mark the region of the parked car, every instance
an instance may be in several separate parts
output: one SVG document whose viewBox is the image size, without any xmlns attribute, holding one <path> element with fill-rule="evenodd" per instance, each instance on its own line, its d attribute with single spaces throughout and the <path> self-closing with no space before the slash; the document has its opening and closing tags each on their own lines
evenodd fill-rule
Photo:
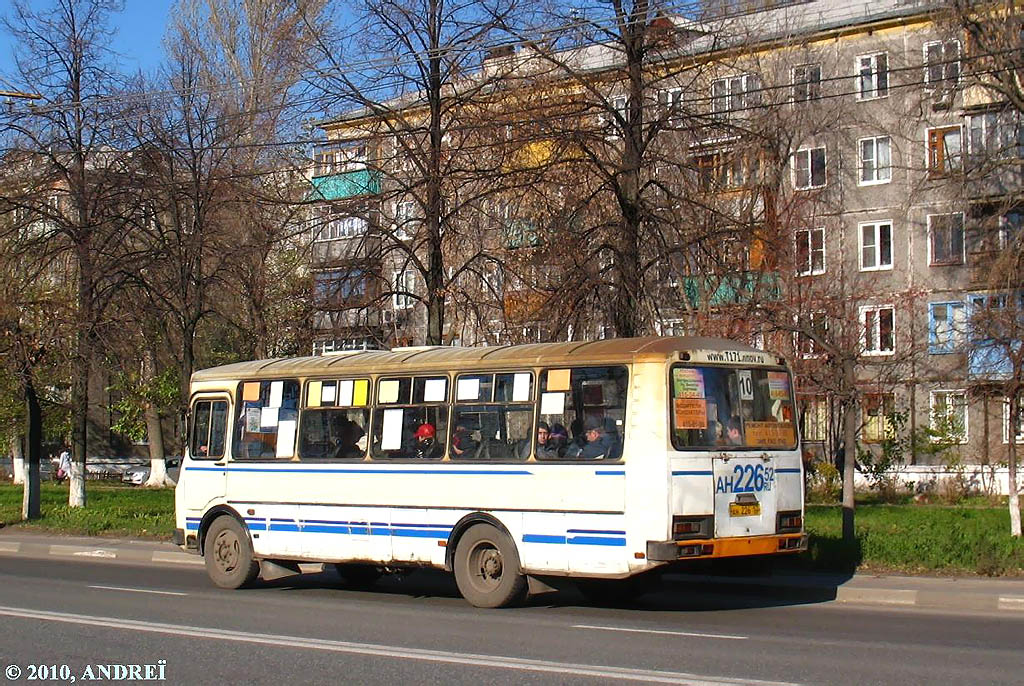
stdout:
<svg viewBox="0 0 1024 686">
<path fill-rule="evenodd" d="M 149 479 L 151 470 L 150 464 L 148 464 L 131 467 L 123 471 L 122 482 L 134 485 L 142 485 Z M 166 459 L 167 470 L 168 476 L 176 482 L 180 472 L 180 458 L 176 457 Z"/>
</svg>

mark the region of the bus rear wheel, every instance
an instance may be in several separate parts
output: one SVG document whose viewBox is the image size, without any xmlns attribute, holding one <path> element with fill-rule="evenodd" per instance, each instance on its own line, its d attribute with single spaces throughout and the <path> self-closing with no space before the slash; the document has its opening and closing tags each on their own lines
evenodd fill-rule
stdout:
<svg viewBox="0 0 1024 686">
<path fill-rule="evenodd" d="M 207 533 L 204 548 L 205 567 L 210 578 L 219 588 L 236 589 L 250 584 L 259 574 L 259 565 L 254 559 L 250 540 L 247 534 L 237 520 L 229 516 L 220 516 L 212 523 Z"/>
<path fill-rule="evenodd" d="M 514 543 L 507 534 L 490 524 L 477 524 L 468 529 L 458 542 L 454 559 L 454 571 L 458 589 L 465 599 L 476 607 L 495 608 L 508 606 L 520 602 L 527 594 L 527 580 L 520 570 L 520 563 Z"/>
</svg>

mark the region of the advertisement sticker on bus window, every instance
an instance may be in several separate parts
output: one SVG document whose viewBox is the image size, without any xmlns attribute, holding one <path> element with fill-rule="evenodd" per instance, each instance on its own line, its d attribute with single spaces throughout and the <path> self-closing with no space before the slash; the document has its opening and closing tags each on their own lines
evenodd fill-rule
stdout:
<svg viewBox="0 0 1024 686">
<path fill-rule="evenodd" d="M 243 384 L 243 401 L 258 401 L 260 398 L 260 386 L 259 382 L 248 382 Z"/>
<path fill-rule="evenodd" d="M 680 398 L 676 397 L 674 401 L 675 419 L 675 427 L 678 429 L 707 429 L 708 424 L 706 400 L 698 398 Z"/>
<path fill-rule="evenodd" d="M 444 402 L 446 394 L 446 385 L 447 379 L 441 378 L 435 379 L 426 379 L 424 386 L 424 402 Z"/>
<path fill-rule="evenodd" d="M 266 407 L 260 409 L 260 427 L 262 431 L 266 431 L 268 429 L 273 429 L 278 426 L 278 418 L 279 408 L 275 407 Z"/>
<path fill-rule="evenodd" d="M 788 374 L 781 372 L 768 372 L 769 395 L 770 399 L 789 400 L 789 383 Z"/>
<path fill-rule="evenodd" d="M 794 427 L 792 423 L 753 421 L 745 421 L 744 426 L 744 431 L 747 446 L 768 448 L 772 447 L 787 448 L 795 443 Z"/>
<path fill-rule="evenodd" d="M 293 457 L 297 421 L 293 420 L 281 420 L 278 425 L 278 430 L 276 448 L 276 457 L 281 458 Z"/>
<path fill-rule="evenodd" d="M 257 407 L 250 407 L 245 409 L 245 431 L 252 433 L 259 433 L 261 426 L 261 408 Z"/>
<path fill-rule="evenodd" d="M 403 416 L 404 410 L 400 408 L 398 409 L 390 409 L 384 410 L 383 415 L 381 447 L 382 450 L 397 450 L 402 448 L 402 432 Z"/>
<path fill-rule="evenodd" d="M 322 389 L 323 384 L 319 381 L 311 381 L 308 386 L 307 407 L 318 407 L 321 405 Z"/>
<path fill-rule="evenodd" d="M 353 400 L 352 404 L 359 407 L 366 406 L 368 402 L 368 395 L 369 381 L 365 379 L 358 379 L 354 381 L 353 394 Z"/>
<path fill-rule="evenodd" d="M 517 373 L 514 375 L 512 401 L 515 402 L 521 402 L 530 400 L 530 387 L 531 375 L 528 373 Z"/>
<path fill-rule="evenodd" d="M 270 397 L 268 407 L 275 408 L 280 408 L 282 404 L 284 383 L 281 381 L 275 381 L 270 383 Z"/>
<path fill-rule="evenodd" d="M 542 393 L 540 415 L 560 415 L 564 413 L 565 399 L 565 393 L 561 392 L 546 392 Z"/>
<path fill-rule="evenodd" d="M 547 382 L 547 391 L 566 391 L 570 390 L 570 369 L 554 369 L 548 371 Z"/>
<path fill-rule="evenodd" d="M 353 380 L 343 380 L 338 382 L 337 389 L 337 405 L 342 406 L 352 406 L 353 390 Z"/>
<path fill-rule="evenodd" d="M 677 398 L 705 398 L 704 380 L 700 369 L 687 368 L 674 368 L 673 373 L 674 391 L 673 395 Z"/>
<path fill-rule="evenodd" d="M 331 381 L 329 382 L 324 382 L 322 390 L 322 404 L 334 404 L 337 396 L 336 393 L 336 382 Z"/>
<path fill-rule="evenodd" d="M 479 400 L 480 379 L 475 377 L 470 378 L 460 378 L 457 383 L 457 400 Z"/>
<path fill-rule="evenodd" d="M 753 384 L 751 373 L 749 370 L 740 370 L 737 372 L 737 376 L 739 391 L 740 400 L 751 401 L 754 399 Z"/>
<path fill-rule="evenodd" d="M 379 387 L 379 396 L 378 401 L 382 403 L 393 403 L 397 401 L 399 392 L 399 380 L 387 380 L 385 381 L 381 381 Z"/>
</svg>

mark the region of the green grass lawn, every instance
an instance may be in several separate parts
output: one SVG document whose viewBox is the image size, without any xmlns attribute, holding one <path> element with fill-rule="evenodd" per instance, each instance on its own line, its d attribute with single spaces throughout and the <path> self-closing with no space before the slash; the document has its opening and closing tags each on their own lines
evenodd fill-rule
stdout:
<svg viewBox="0 0 1024 686">
<path fill-rule="evenodd" d="M 912 504 L 863 504 L 856 513 L 857 541 L 848 545 L 841 540 L 841 507 L 834 505 L 808 505 L 806 512 L 806 527 L 810 535 L 810 549 L 805 555 L 788 561 L 799 568 L 822 571 L 893 571 L 906 573 L 1010 575 L 1024 575 L 1024 541 L 1010 538 L 1007 507 L 974 506 L 960 507 Z M 172 489 L 149 489 L 91 482 L 87 484 L 88 508 L 67 508 L 68 485 L 45 482 L 42 488 L 42 519 L 29 524 L 20 523 L 22 489 L 9 484 L 0 484 L 0 523 L 28 530 L 43 530 L 70 534 L 170 538 L 173 528 L 174 493 Z"/>
<path fill-rule="evenodd" d="M 41 502 L 42 518 L 30 523 L 21 523 L 22 487 L 9 484 L 0 484 L 0 525 L 15 525 L 26 530 L 51 531 L 74 535 L 94 535 L 169 538 L 173 532 L 174 510 L 174 489 L 150 489 L 87 481 L 87 508 L 68 508 L 68 483 L 43 482 L 41 490 Z"/>
</svg>

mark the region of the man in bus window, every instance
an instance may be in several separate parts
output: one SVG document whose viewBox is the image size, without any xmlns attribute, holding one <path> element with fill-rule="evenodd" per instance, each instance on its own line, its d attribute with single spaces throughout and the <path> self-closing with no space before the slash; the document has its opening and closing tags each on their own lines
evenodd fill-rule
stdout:
<svg viewBox="0 0 1024 686">
<path fill-rule="evenodd" d="M 605 429 L 604 420 L 594 417 L 588 417 L 584 424 L 584 435 L 587 443 L 579 450 L 574 446 L 567 452 L 566 457 L 581 459 L 602 459 L 608 457 L 612 448 L 612 440 Z"/>
<path fill-rule="evenodd" d="M 475 457 L 480 444 L 474 437 L 472 432 L 462 423 L 457 423 L 455 431 L 452 437 L 452 450 L 455 457 L 467 458 L 471 458 Z"/>
<path fill-rule="evenodd" d="M 414 457 L 420 459 L 435 459 L 440 457 L 443 450 L 441 446 L 436 441 L 436 431 L 433 425 L 429 423 L 424 423 L 419 426 L 414 434 L 416 442 L 414 449 Z"/>
</svg>

